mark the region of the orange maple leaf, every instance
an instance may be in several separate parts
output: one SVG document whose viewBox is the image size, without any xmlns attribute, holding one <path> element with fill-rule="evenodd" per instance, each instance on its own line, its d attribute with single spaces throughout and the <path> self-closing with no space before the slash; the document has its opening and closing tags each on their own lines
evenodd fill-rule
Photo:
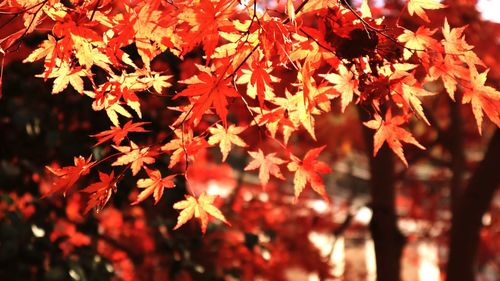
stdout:
<svg viewBox="0 0 500 281">
<path fill-rule="evenodd" d="M 407 122 L 406 116 L 398 116 L 392 117 L 391 110 L 388 110 L 384 120 L 377 113 L 374 118 L 376 119 L 364 122 L 364 125 L 372 129 L 377 130 L 374 136 L 374 150 L 373 155 L 376 155 L 384 142 L 387 142 L 392 151 L 401 159 L 404 164 L 408 167 L 408 164 L 404 156 L 401 142 L 404 142 L 412 144 L 424 150 L 426 149 L 411 135 L 412 134 L 399 126 Z"/>
<path fill-rule="evenodd" d="M 457 84 L 460 79 L 468 78 L 470 72 L 464 67 L 462 62 L 452 55 L 446 55 L 436 54 L 433 58 L 433 63 L 429 69 L 428 75 L 427 79 L 432 80 L 441 79 L 446 90 L 451 99 L 455 100 L 454 94 L 457 88 Z"/>
<path fill-rule="evenodd" d="M 275 156 L 277 153 L 272 153 L 265 155 L 261 149 L 256 152 L 249 151 L 248 152 L 253 159 L 244 169 L 246 171 L 253 170 L 259 168 L 259 178 L 262 186 L 266 186 L 269 180 L 271 175 L 283 180 L 285 179 L 280 170 L 279 165 L 285 163 L 286 161 Z"/>
<path fill-rule="evenodd" d="M 218 1 L 204 0 L 188 3 L 192 3 L 182 11 L 180 17 L 183 19 L 184 23 L 177 27 L 178 31 L 182 34 L 183 51 L 183 55 L 192 50 L 194 46 L 203 43 L 203 49 L 208 60 L 211 58 L 218 44 L 221 31 L 232 30 L 232 25 L 229 20 L 235 11 L 233 10 L 238 6 L 238 2 L 231 0 L 222 0 Z"/>
<path fill-rule="evenodd" d="M 417 116 L 424 120 L 429 126 L 430 124 L 425 115 L 420 97 L 431 96 L 435 95 L 435 93 L 430 92 L 424 89 L 416 79 L 410 74 L 402 79 L 395 79 L 397 82 L 392 85 L 390 89 L 394 91 L 393 95 L 393 99 L 398 105 L 402 105 L 406 113 L 410 107 L 414 111 Z"/>
<path fill-rule="evenodd" d="M 295 198 L 297 199 L 306 186 L 307 182 L 310 182 L 312 189 L 323 197 L 325 201 L 329 201 L 329 199 L 325 189 L 325 186 L 320 174 L 326 174 L 331 172 L 330 167 L 324 162 L 316 160 L 320 153 L 327 146 L 323 146 L 318 148 L 312 149 L 307 152 L 303 160 L 301 160 L 295 156 L 291 155 L 292 162 L 288 163 L 287 167 L 291 172 L 295 172 L 294 179 L 294 184 Z"/>
<path fill-rule="evenodd" d="M 88 193 L 92 193 L 87 204 L 86 208 L 84 212 L 87 213 L 94 207 L 96 207 L 96 212 L 99 212 L 107 203 L 111 197 L 112 193 L 116 191 L 116 180 L 114 177 L 114 170 L 109 174 L 103 173 L 99 171 L 99 177 L 100 181 L 92 184 L 81 190 L 83 192 Z"/>
<path fill-rule="evenodd" d="M 143 128 L 142 129 L 142 125 L 150 123 L 148 122 L 143 122 L 133 123 L 131 119 L 122 128 L 119 126 L 111 126 L 110 129 L 91 136 L 97 138 L 98 142 L 93 146 L 97 146 L 111 139 L 112 139 L 115 145 L 119 145 L 123 139 L 127 136 L 129 132 L 149 132 Z"/>
<path fill-rule="evenodd" d="M 230 83 L 230 79 L 224 79 L 212 74 L 208 68 L 198 65 L 197 65 L 201 72 L 200 74 L 185 80 L 179 82 L 190 85 L 186 89 L 176 95 L 174 98 L 175 99 L 181 96 L 188 97 L 198 97 L 193 103 L 191 111 L 193 112 L 192 115 L 188 115 L 188 120 L 197 123 L 211 106 L 214 106 L 216 114 L 225 122 L 228 111 L 227 107 L 228 103 L 227 98 L 232 97 L 238 97 L 239 95 Z"/>
<path fill-rule="evenodd" d="M 146 167 L 145 169 L 149 177 L 145 179 L 139 179 L 137 182 L 137 187 L 145 189 L 138 195 L 137 200 L 132 203 L 132 205 L 138 204 L 140 202 L 146 200 L 152 193 L 155 200 L 155 205 L 158 203 L 162 196 L 165 188 L 171 188 L 175 187 L 173 180 L 176 175 L 170 175 L 163 178 L 159 170 L 151 170 Z"/>
<path fill-rule="evenodd" d="M 444 8 L 447 6 L 440 3 L 436 0 L 408 0 L 407 7 L 409 13 L 412 17 L 414 13 L 425 21 L 430 23 L 430 20 L 427 15 L 424 9 L 432 9 L 432 10 Z"/>
<path fill-rule="evenodd" d="M 478 72 L 474 64 L 469 65 L 470 73 L 470 88 L 465 87 L 462 103 L 471 103 L 474 116 L 476 120 L 479 133 L 482 134 L 483 110 L 493 123 L 500 127 L 500 93 L 492 87 L 483 85 L 486 82 L 488 70 L 482 73 Z"/>
<path fill-rule="evenodd" d="M 74 157 L 74 166 L 68 166 L 60 168 L 52 168 L 46 165 L 46 169 L 50 171 L 53 174 L 59 178 L 53 182 L 53 187 L 48 193 L 43 195 L 43 198 L 51 194 L 63 191 L 63 195 L 66 195 L 67 191 L 74 186 L 74 185 L 82 175 L 85 175 L 89 173 L 91 168 L 95 162 L 90 162 L 92 157 L 91 155 L 86 159 L 81 156 L 77 157 Z"/>
<path fill-rule="evenodd" d="M 198 198 L 196 198 L 190 195 L 186 195 L 186 200 L 179 201 L 173 205 L 174 209 L 182 210 L 178 216 L 177 223 L 173 230 L 175 230 L 182 226 L 188 221 L 194 217 L 200 219 L 201 223 L 201 229 L 203 234 L 205 234 L 208 223 L 208 214 L 222 221 L 228 225 L 231 225 L 226 219 L 219 209 L 213 205 L 216 196 L 205 195 L 203 192 Z"/>
<path fill-rule="evenodd" d="M 151 164 L 155 162 L 156 152 L 150 151 L 150 147 L 139 148 L 135 143 L 131 141 L 129 146 L 112 146 L 116 149 L 124 154 L 117 158 L 115 162 L 112 163 L 112 166 L 117 166 L 131 164 L 132 174 L 136 175 L 145 164 Z"/>
<path fill-rule="evenodd" d="M 446 54 L 451 54 L 460 58 L 464 63 L 469 64 L 476 64 L 480 65 L 485 66 L 481 59 L 471 50 L 475 47 L 468 44 L 465 39 L 464 34 L 463 34 L 467 26 L 464 26 L 456 28 L 451 28 L 448 22 L 447 18 L 446 18 L 442 29 L 442 33 L 444 38 L 441 42 L 443 44 Z"/>
<path fill-rule="evenodd" d="M 218 143 L 222 154 L 222 161 L 224 162 L 227 158 L 228 154 L 231 149 L 231 143 L 241 147 L 246 147 L 247 145 L 238 135 L 247 128 L 245 127 L 238 127 L 232 124 L 226 129 L 222 126 L 220 124 L 216 124 L 216 127 L 209 128 L 209 130 L 212 135 L 208 140 L 208 145 L 214 145 Z"/>
</svg>

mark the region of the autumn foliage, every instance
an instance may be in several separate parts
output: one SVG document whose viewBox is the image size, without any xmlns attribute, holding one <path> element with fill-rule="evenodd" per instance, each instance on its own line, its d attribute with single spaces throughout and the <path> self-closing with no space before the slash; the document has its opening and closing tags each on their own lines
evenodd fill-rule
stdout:
<svg viewBox="0 0 500 281">
<path fill-rule="evenodd" d="M 413 164 L 404 151 L 416 149 L 426 151 L 425 131 L 440 124 L 425 107 L 431 101 L 448 100 L 469 106 L 479 135 L 487 122 L 500 127 L 500 92 L 487 83 L 488 66 L 475 52 L 474 46 L 465 37 L 466 26 L 452 26 L 448 18 L 438 15 L 448 7 L 436 0 L 407 0 L 398 15 L 388 15 L 365 0 L 358 8 L 349 1 L 306 0 L 302 1 L 173 0 L 121 1 L 97 0 L 8 0 L 0 2 L 0 13 L 8 18 L 9 34 L 1 34 L 0 53 L 6 58 L 19 48 L 23 39 L 34 34 L 43 36 L 41 42 L 23 58 L 23 63 L 39 63 L 43 69 L 36 76 L 51 87 L 51 94 L 83 96 L 90 101 L 92 110 L 107 117 L 106 129 L 90 133 L 95 145 L 85 154 L 74 156 L 73 164 L 63 166 L 47 163 L 46 171 L 52 182 L 42 197 L 76 194 L 86 203 L 83 213 L 106 210 L 106 205 L 130 183 L 135 184 L 129 204 L 157 204 L 175 189 L 185 188 L 185 197 L 171 203 L 178 220 L 163 233 L 185 227 L 192 219 L 197 219 L 202 233 L 207 233 L 209 222 L 225 223 L 230 231 L 233 216 L 225 216 L 226 212 L 241 212 L 243 220 L 259 220 L 244 212 L 238 200 L 226 207 L 216 194 L 201 185 L 214 178 L 227 176 L 227 172 L 210 172 L 214 162 L 223 167 L 244 161 L 238 168 L 240 174 L 256 175 L 254 182 L 264 190 L 285 187 L 297 203 L 305 196 L 332 201 L 324 177 L 336 172 L 329 160 L 338 157 L 337 150 L 350 151 L 356 144 L 337 134 L 329 136 L 327 132 L 341 120 L 348 120 L 358 112 L 369 116 L 361 124 L 373 131 L 373 156 L 377 155 L 383 146 L 388 146 L 406 168 Z M 70 247 L 90 244 L 87 238 L 79 239 L 76 231 Z M 265 219 L 268 224 L 281 223 L 270 217 Z M 348 137 L 359 133 L 360 128 L 353 128 Z M 256 273 L 245 272 L 248 279 Z M 112 232 L 113 225 L 103 229 Z M 279 199 L 273 198 L 279 209 Z M 316 194 L 303 195 L 311 190 Z"/>
</svg>

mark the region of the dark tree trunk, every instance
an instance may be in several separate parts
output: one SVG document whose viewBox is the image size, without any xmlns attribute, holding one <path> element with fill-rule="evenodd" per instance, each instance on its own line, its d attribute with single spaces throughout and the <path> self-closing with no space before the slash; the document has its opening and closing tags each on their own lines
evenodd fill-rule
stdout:
<svg viewBox="0 0 500 281">
<path fill-rule="evenodd" d="M 495 191 L 499 187 L 500 181 L 500 171 L 498 162 L 500 159 L 500 130 L 497 129 L 489 144 L 488 148 L 483 159 L 472 176 L 462 195 L 453 215 L 450 237 L 449 256 L 447 268 L 447 281 L 473 281 L 475 273 L 474 265 L 479 243 L 479 235 L 482 223 L 482 218 L 489 207 Z"/>
<path fill-rule="evenodd" d="M 377 274 L 377 281 L 396 281 L 400 280 L 400 261 L 403 247 L 405 243 L 405 238 L 400 231 L 397 225 L 397 216 L 395 207 L 395 197 L 396 193 L 395 186 L 394 161 L 393 155 L 387 145 L 384 145 L 379 151 L 376 157 L 373 157 L 373 130 L 364 127 L 363 130 L 370 162 L 371 184 L 370 190 L 373 215 L 369 226 L 375 247 Z M 363 121 L 366 121 L 367 116 L 362 116 Z"/>
<path fill-rule="evenodd" d="M 452 176 L 450 184 L 451 206 L 452 214 L 456 213 L 463 190 L 463 182 L 465 171 L 465 162 L 464 147 L 463 143 L 464 141 L 463 122 L 460 111 L 461 107 L 461 93 L 456 93 L 456 102 L 450 100 L 451 122 L 448 137 L 445 144 L 448 146 L 451 156 L 451 164 Z"/>
</svg>

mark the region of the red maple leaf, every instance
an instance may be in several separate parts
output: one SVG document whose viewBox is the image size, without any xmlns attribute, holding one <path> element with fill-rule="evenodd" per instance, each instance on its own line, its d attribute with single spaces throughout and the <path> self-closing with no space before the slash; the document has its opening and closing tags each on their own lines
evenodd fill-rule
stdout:
<svg viewBox="0 0 500 281">
<path fill-rule="evenodd" d="M 86 213 L 96 206 L 96 211 L 99 212 L 106 205 L 110 198 L 113 192 L 116 191 L 116 180 L 114 176 L 114 170 L 109 175 L 105 173 L 99 171 L 99 182 L 93 183 L 80 191 L 87 193 L 92 193 L 87 204 L 86 208 L 84 212 Z"/>
<path fill-rule="evenodd" d="M 142 125 L 150 123 L 148 122 L 140 122 L 134 123 L 130 120 L 121 128 L 118 126 L 111 126 L 109 130 L 103 131 L 99 133 L 91 136 L 98 139 L 98 142 L 93 146 L 97 146 L 111 139 L 112 139 L 115 145 L 119 145 L 127 136 L 129 132 L 149 132 L 143 128 L 142 129 Z"/>
<path fill-rule="evenodd" d="M 53 188 L 47 193 L 42 196 L 45 197 L 49 195 L 54 193 L 63 192 L 64 197 L 68 191 L 73 187 L 80 177 L 80 176 L 88 174 L 90 170 L 95 162 L 90 162 L 92 157 L 93 156 L 89 156 L 86 160 L 82 155 L 78 157 L 74 157 L 74 166 L 68 166 L 60 168 L 54 168 L 47 166 L 46 167 L 51 173 L 58 177 L 53 183 Z"/>
</svg>

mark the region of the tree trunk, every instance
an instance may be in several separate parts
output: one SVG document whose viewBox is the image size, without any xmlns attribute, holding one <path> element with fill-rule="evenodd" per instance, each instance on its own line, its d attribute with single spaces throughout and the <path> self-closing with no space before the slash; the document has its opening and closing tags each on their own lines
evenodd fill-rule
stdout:
<svg viewBox="0 0 500 281">
<path fill-rule="evenodd" d="M 405 238 L 400 231 L 397 225 L 397 216 L 395 206 L 395 197 L 396 193 L 395 186 L 394 163 L 393 155 L 387 145 L 384 145 L 379 151 L 376 157 L 373 157 L 373 131 L 364 126 L 363 130 L 370 160 L 371 186 L 370 192 L 371 196 L 371 206 L 373 213 L 369 228 L 374 241 L 376 258 L 377 276 L 377 281 L 396 281 L 400 280 L 400 261 L 403 247 L 405 243 Z"/>
<path fill-rule="evenodd" d="M 451 123 L 450 125 L 448 137 L 446 140 L 446 144 L 449 148 L 451 156 L 451 164 L 452 176 L 450 184 L 451 208 L 452 214 L 456 213 L 463 190 L 463 181 L 466 168 L 465 165 L 464 142 L 463 121 L 461 115 L 461 103 L 462 97 L 461 93 L 456 93 L 456 102 L 449 100 L 450 106 Z"/>
<path fill-rule="evenodd" d="M 479 243 L 479 236 L 482 223 L 482 218 L 489 207 L 495 191 L 499 187 L 500 181 L 500 172 L 498 164 L 500 157 L 500 130 L 497 129 L 489 144 L 488 148 L 483 159 L 472 176 L 462 195 L 452 219 L 452 224 L 450 232 L 450 237 L 449 256 L 447 268 L 447 281 L 473 281 L 475 273 L 475 260 Z"/>
</svg>

